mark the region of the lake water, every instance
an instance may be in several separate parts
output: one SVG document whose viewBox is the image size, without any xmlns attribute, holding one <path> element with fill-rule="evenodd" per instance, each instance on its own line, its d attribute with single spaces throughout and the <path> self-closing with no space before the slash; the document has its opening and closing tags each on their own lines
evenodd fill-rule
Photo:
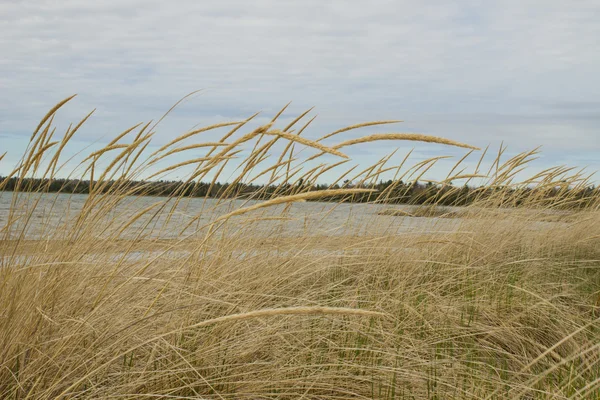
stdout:
<svg viewBox="0 0 600 400">
<path fill-rule="evenodd" d="M 218 228 L 222 233 L 229 234 L 250 229 L 254 235 L 268 236 L 277 235 L 289 236 L 298 235 L 367 235 L 402 232 L 440 232 L 456 230 L 460 224 L 460 219 L 417 218 L 377 215 L 381 210 L 392 208 L 410 210 L 411 206 L 394 206 L 379 204 L 340 204 L 320 202 L 298 202 L 269 207 L 229 219 L 225 225 Z M 118 237 L 127 238 L 137 237 L 174 238 L 204 234 L 209 224 L 217 218 L 236 209 L 256 204 L 258 201 L 229 200 L 220 202 L 214 199 L 186 198 L 176 205 L 173 199 L 139 196 L 122 198 L 115 204 L 115 197 L 107 197 L 94 208 L 100 211 L 104 206 L 106 211 L 99 214 L 102 218 L 86 219 L 82 226 L 93 226 L 94 234 L 105 237 L 119 232 Z M 66 239 L 88 200 L 88 195 L 78 194 L 48 194 L 20 193 L 15 201 L 11 192 L 0 192 L 0 239 L 13 239 L 21 236 L 31 239 Z M 130 224 L 132 218 L 141 211 L 155 205 L 152 209 Z M 9 218 L 13 221 L 7 230 Z"/>
</svg>

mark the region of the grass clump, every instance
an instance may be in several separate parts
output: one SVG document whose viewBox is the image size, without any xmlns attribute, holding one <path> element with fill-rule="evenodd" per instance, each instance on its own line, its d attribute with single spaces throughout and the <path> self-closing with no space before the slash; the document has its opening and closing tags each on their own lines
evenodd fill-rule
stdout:
<svg viewBox="0 0 600 400">
<path fill-rule="evenodd" d="M 271 124 L 241 133 L 248 120 L 204 129 L 229 129 L 218 142 L 185 144 L 198 130 L 187 133 L 146 157 L 156 127 L 140 125 L 126 131 L 81 163 L 79 177 L 90 181 L 87 195 L 45 193 L 44 185 L 27 191 L 31 176 L 52 181 L 64 173 L 57 162 L 80 124 L 53 143 L 52 119 L 69 98 L 52 109 L 39 124 L 21 161 L 6 179 L 17 179 L 16 190 L 0 197 L 10 205 L 0 228 L 0 398 L 25 399 L 60 398 L 249 398 L 502 399 L 596 398 L 600 396 L 599 326 L 597 300 L 600 289 L 600 233 L 597 200 L 586 197 L 583 211 L 578 205 L 588 184 L 580 174 L 552 168 L 526 181 L 514 183 L 514 173 L 528 164 L 529 151 L 500 164 L 501 150 L 488 174 L 465 171 L 458 165 L 454 177 L 490 176 L 472 205 L 459 210 L 461 218 L 433 219 L 445 199 L 439 198 L 408 213 L 424 216 L 422 224 L 407 224 L 381 210 L 392 204 L 395 183 L 420 180 L 437 158 L 410 167 L 390 166 L 390 156 L 358 173 L 337 159 L 338 148 L 367 141 L 349 139 L 331 147 L 316 140 L 294 138 L 292 129 L 307 113 L 279 131 Z M 190 150 L 207 152 L 193 161 L 186 179 L 166 197 L 144 197 L 144 185 L 128 185 L 152 175 L 159 180 L 192 159 L 180 159 L 156 172 L 150 166 Z M 225 166 L 234 161 L 238 169 L 221 198 L 192 199 L 187 196 L 189 185 L 216 184 Z M 347 184 L 320 191 L 312 190 L 322 171 L 335 169 Z M 317 168 L 307 163 L 294 146 L 329 154 Z M 372 202 L 350 212 L 342 210 L 342 200 L 368 194 Z M 269 181 L 252 195 L 236 196 L 239 185 L 254 182 L 259 176 Z M 397 171 L 394 183 L 380 192 L 371 189 L 386 171 Z M 287 144 L 274 161 L 268 156 L 280 140 Z M 371 126 L 368 122 L 337 130 L 334 134 Z M 294 203 L 328 198 L 329 203 Z"/>
</svg>

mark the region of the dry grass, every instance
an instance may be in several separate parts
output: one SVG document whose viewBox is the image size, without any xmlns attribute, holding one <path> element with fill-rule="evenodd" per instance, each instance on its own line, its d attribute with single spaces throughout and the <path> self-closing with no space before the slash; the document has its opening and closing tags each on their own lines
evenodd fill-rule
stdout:
<svg viewBox="0 0 600 400">
<path fill-rule="evenodd" d="M 453 211 L 445 207 L 431 206 L 412 206 L 414 207 L 396 208 L 390 208 L 379 211 L 378 215 L 405 217 L 445 218 L 462 218 L 467 216 L 466 211 Z"/>
<path fill-rule="evenodd" d="M 337 204 L 290 203 L 335 194 L 357 195 L 366 189 L 335 189 L 319 194 L 293 182 L 310 180 L 319 171 L 344 165 L 337 160 L 312 169 L 289 147 L 271 162 L 267 154 L 274 142 L 258 144 L 265 133 L 314 151 L 332 149 L 290 136 L 289 126 L 280 131 L 271 129 L 272 124 L 228 140 L 249 121 L 242 121 L 217 142 L 185 145 L 179 138 L 148 157 L 142 156 L 155 128 L 134 126 L 84 162 L 80 169 L 101 178 L 87 197 L 25 192 L 26 181 L 19 181 L 19 192 L 0 194 L 11 203 L 0 229 L 0 399 L 91 398 L 239 398 L 516 399 L 588 399 L 600 397 L 600 333 L 595 300 L 600 289 L 600 231 L 597 207 L 550 222 L 542 220 L 573 199 L 567 194 L 551 197 L 563 180 L 580 186 L 582 175 L 552 168 L 534 177 L 548 193 L 519 198 L 521 209 L 499 209 L 515 202 L 507 188 L 518 189 L 532 182 L 512 182 L 513 172 L 529 163 L 532 151 L 502 164 L 499 157 L 492 162 L 487 187 L 498 187 L 496 194 L 462 210 L 470 217 L 407 225 L 387 216 L 376 217 L 379 205 L 362 205 L 355 209 L 370 216 L 340 212 Z M 270 183 L 280 187 L 277 195 L 257 194 L 261 201 L 217 199 L 189 201 L 181 196 L 151 199 L 127 196 L 141 192 L 129 189 L 125 182 L 143 176 L 158 158 L 185 150 L 208 150 L 189 177 L 208 176 L 216 183 L 225 164 L 247 146 L 255 149 L 239 163 L 237 183 L 271 175 Z M 59 146 L 51 146 L 53 115 L 69 98 L 46 115 L 32 137 L 32 142 L 12 175 L 48 177 L 69 173 L 57 167 L 61 153 L 81 123 L 67 133 Z M 393 171 L 389 156 L 356 176 L 368 189 L 383 171 Z M 400 172 L 406 159 L 398 167 L 397 176 L 421 177 L 431 165 L 429 161 Z M 472 173 L 457 166 L 448 175 L 479 178 L 481 161 Z M 319 225 L 322 220 L 341 225 L 337 230 Z M 338 172 L 341 180 L 355 171 L 351 168 Z M 101 189 L 109 178 L 114 182 L 106 194 Z M 310 206 L 311 215 L 298 215 L 297 210 Z M 388 192 L 372 199 L 386 204 Z M 99 168 L 98 157 L 107 158 L 105 168 Z M 136 131 L 129 144 L 120 143 Z M 381 221 L 397 221 L 384 228 Z"/>
<path fill-rule="evenodd" d="M 387 208 L 377 212 L 378 215 L 388 216 L 405 217 L 444 218 L 458 218 L 463 219 L 468 218 L 481 220 L 484 219 L 494 220 L 519 219 L 530 222 L 551 222 L 574 223 L 585 218 L 585 214 L 594 219 L 594 214 L 589 214 L 579 211 L 537 210 L 533 214 L 530 210 L 500 209 L 491 209 L 487 208 L 479 209 L 472 207 L 448 207 L 432 205 L 425 205 L 423 206 L 405 206 L 401 208 Z"/>
<path fill-rule="evenodd" d="M 363 143 L 385 140 L 394 140 L 415 141 L 441 144 L 460 147 L 477 150 L 480 150 L 477 147 L 467 144 L 444 138 L 414 133 L 385 133 L 381 134 L 375 134 L 359 138 L 347 140 L 334 146 L 334 149 L 339 149 L 348 146 Z"/>
</svg>

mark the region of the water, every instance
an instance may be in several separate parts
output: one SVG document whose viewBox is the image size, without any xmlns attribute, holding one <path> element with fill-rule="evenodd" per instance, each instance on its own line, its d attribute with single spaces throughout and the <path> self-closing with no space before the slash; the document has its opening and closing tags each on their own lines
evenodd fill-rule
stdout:
<svg viewBox="0 0 600 400">
<path fill-rule="evenodd" d="M 231 218 L 218 229 L 219 234 L 230 235 L 251 230 L 253 235 L 270 236 L 368 235 L 388 234 L 402 232 L 441 232 L 458 229 L 459 219 L 417 218 L 377 215 L 383 209 L 389 209 L 390 205 L 311 202 L 298 202 L 268 207 Z M 176 204 L 174 200 L 164 197 L 134 196 L 117 199 L 107 196 L 95 208 L 102 217 L 93 219 L 88 218 L 79 226 L 80 231 L 93 226 L 92 232 L 100 237 L 139 238 L 159 238 L 170 239 L 205 235 L 211 222 L 236 209 L 253 205 L 258 201 L 233 200 L 219 201 L 215 199 L 187 198 Z M 1 192 L 0 197 L 0 238 L 14 239 L 20 236 L 30 239 L 66 239 L 73 234 L 73 229 L 89 196 L 84 194 L 52 194 L 20 193 L 14 205 L 12 192 Z M 134 215 L 151 208 L 138 219 L 132 222 Z M 11 207 L 13 221 L 7 229 Z M 410 206 L 393 206 L 393 208 L 403 208 L 410 212 Z"/>
</svg>

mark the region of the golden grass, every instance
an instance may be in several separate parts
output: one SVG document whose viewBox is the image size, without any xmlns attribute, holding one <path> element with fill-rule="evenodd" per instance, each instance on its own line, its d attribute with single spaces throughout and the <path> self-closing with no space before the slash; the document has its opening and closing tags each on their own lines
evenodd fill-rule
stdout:
<svg viewBox="0 0 600 400">
<path fill-rule="evenodd" d="M 292 142 L 297 142 L 301 144 L 321 150 L 323 152 L 328 153 L 344 158 L 348 159 L 348 156 L 334 149 L 322 145 L 317 142 L 283 131 L 274 129 L 264 133 L 268 134 L 278 136 L 288 140 Z"/>
<path fill-rule="evenodd" d="M 416 133 L 384 133 L 380 134 L 375 134 L 348 140 L 334 146 L 334 149 L 339 149 L 348 146 L 363 143 L 367 143 L 376 141 L 387 140 L 416 141 L 430 143 L 434 143 L 465 148 L 479 150 L 479 148 L 471 145 L 444 138 Z"/>
<path fill-rule="evenodd" d="M 182 141 L 198 134 L 223 127 L 226 127 L 234 125 L 239 125 L 242 123 L 238 121 L 239 122 L 228 122 L 215 124 L 205 127 L 193 130 L 185 134 L 181 135 L 164 145 L 153 154 L 153 155 L 157 154 L 178 143 Z"/>
<path fill-rule="evenodd" d="M 155 152 L 151 144 L 157 124 L 139 124 L 119 134 L 104 149 L 82 156 L 84 163 L 72 172 L 60 169 L 61 155 L 89 115 L 54 142 L 53 117 L 70 98 L 56 105 L 41 121 L 11 177 L 17 177 L 17 192 L 0 192 L 0 203 L 9 205 L 0 216 L 0 399 L 90 398 L 323 399 L 369 398 L 384 399 L 590 399 L 600 397 L 600 323 L 597 317 L 600 288 L 600 215 L 597 201 L 589 198 L 587 209 L 576 209 L 589 177 L 566 167 L 549 168 L 520 183 L 514 180 L 514 173 L 534 160 L 536 150 L 501 161 L 506 147 L 501 147 L 486 173 L 485 149 L 472 172 L 462 164 L 473 152 L 462 157 L 439 184 L 447 187 L 450 180 L 484 180 L 472 206 L 448 210 L 436 202 L 458 195 L 459 187 L 418 208 L 393 205 L 400 181 L 424 180 L 440 156 L 409 166 L 409 153 L 396 165 L 392 152 L 371 166 L 345 166 L 348 160 L 310 164 L 294 146 L 330 150 L 380 139 L 376 134 L 329 147 L 299 136 L 312 119 L 295 135 L 289 129 L 309 115 L 310 109 L 279 130 L 273 127 L 285 108 L 267 125 L 243 133 L 247 120 L 236 124 L 218 141 L 184 144 L 197 133 L 227 125 L 213 125 L 188 132 Z M 199 185 L 198 177 L 210 177 L 211 187 L 218 181 L 248 183 L 267 178 L 274 189 L 243 196 L 234 184 L 225 191 L 230 198 L 186 198 L 184 185 L 168 198 L 146 198 L 144 188 L 129 188 L 128 181 L 154 175 L 159 179 L 176 169 L 185 175 L 184 184 Z M 55 179 L 58 173 L 87 179 L 92 172 L 96 181 L 88 196 L 62 194 L 29 192 L 25 175 Z M 315 192 L 310 186 L 322 173 L 336 170 L 338 183 L 350 178 L 354 183 Z M 350 205 L 320 199 L 372 195 L 373 204 Z M 205 149 L 206 154 L 168 164 L 165 156 Z M 387 173 L 394 173 L 394 183 L 381 193 L 372 193 L 373 186 Z M 283 152 L 270 157 L 275 141 L 286 141 Z M 336 133 L 393 121 L 352 125 Z M 223 171 L 230 161 L 237 168 L 233 177 Z M 436 138 L 436 143 L 457 145 L 453 140 Z M 119 142 L 135 130 L 129 145 Z M 400 212 L 421 218 L 394 218 Z"/>
<path fill-rule="evenodd" d="M 33 140 L 43 125 L 64 105 L 75 97 L 77 95 L 73 95 L 63 100 L 58 103 L 48 111 L 48 113 L 43 117 L 34 131 L 30 139 L 30 143 Z"/>
<path fill-rule="evenodd" d="M 304 201 L 335 196 L 351 195 L 361 193 L 368 193 L 374 191 L 369 189 L 340 189 L 334 190 L 326 190 L 311 192 L 300 193 L 298 194 L 286 196 L 276 197 L 267 201 L 261 202 L 248 207 L 238 208 L 216 219 L 215 222 L 218 222 L 239 215 L 251 212 L 263 208 L 280 204 Z"/>
<path fill-rule="evenodd" d="M 404 122 L 400 120 L 384 120 L 382 121 L 373 121 L 356 124 L 337 130 L 321 137 L 318 141 L 321 141 L 341 133 L 362 128 L 365 127 L 392 124 Z"/>
<path fill-rule="evenodd" d="M 225 146 L 229 144 L 222 142 L 207 142 L 205 143 L 194 144 L 172 149 L 167 152 L 163 154 L 159 157 L 152 160 L 151 163 L 155 163 L 168 156 L 184 151 L 197 149 L 205 147 L 216 147 Z"/>
</svg>

